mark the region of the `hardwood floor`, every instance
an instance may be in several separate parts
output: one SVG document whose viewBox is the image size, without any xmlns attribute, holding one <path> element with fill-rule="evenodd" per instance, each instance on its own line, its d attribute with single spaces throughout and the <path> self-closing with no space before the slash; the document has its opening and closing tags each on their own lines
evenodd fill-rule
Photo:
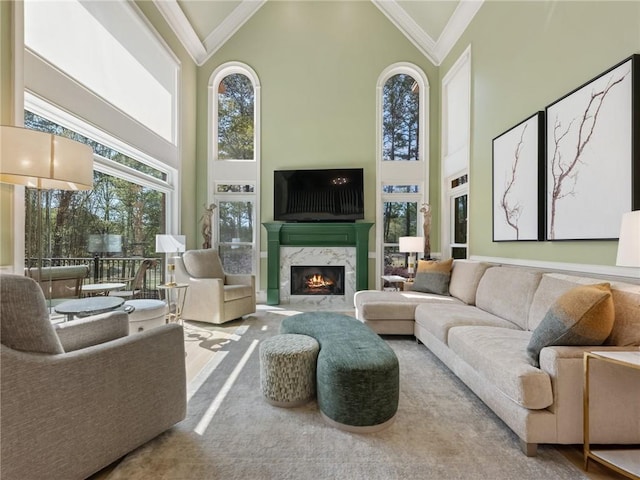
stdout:
<svg viewBox="0 0 640 480">
<path fill-rule="evenodd" d="M 200 372 L 215 355 L 217 351 L 227 342 L 233 341 L 235 328 L 229 324 L 223 326 L 205 325 L 194 322 L 185 322 L 184 328 L 185 332 L 186 371 L 188 385 L 195 379 Z M 591 480 L 623 480 L 627 478 L 595 462 L 590 462 L 588 471 L 584 473 L 582 445 L 558 445 L 556 449 Z M 121 460 L 119 460 L 92 476 L 87 480 L 108 480 L 109 475 Z"/>
</svg>

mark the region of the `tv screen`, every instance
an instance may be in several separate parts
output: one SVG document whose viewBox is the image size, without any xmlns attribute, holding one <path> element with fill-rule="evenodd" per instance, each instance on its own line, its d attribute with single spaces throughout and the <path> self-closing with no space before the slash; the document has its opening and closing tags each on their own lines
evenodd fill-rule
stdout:
<svg viewBox="0 0 640 480">
<path fill-rule="evenodd" d="M 274 170 L 274 220 L 292 222 L 318 222 L 353 221 L 364 219 L 364 185 L 362 168 L 345 168 L 341 169 L 293 170 Z"/>
</svg>

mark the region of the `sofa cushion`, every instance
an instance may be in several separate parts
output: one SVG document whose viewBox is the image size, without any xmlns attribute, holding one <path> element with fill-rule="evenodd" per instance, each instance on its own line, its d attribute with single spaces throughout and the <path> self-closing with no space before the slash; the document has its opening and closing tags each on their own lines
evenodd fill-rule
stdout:
<svg viewBox="0 0 640 480">
<path fill-rule="evenodd" d="M 65 353 L 51 322 L 44 295 L 41 288 L 33 279 L 23 276 L 6 274 L 1 276 L 0 283 L 0 337 L 2 344 L 16 350 L 38 353 L 51 354 Z"/>
<path fill-rule="evenodd" d="M 476 306 L 484 310 L 516 324 L 523 329 L 527 329 L 527 319 L 533 297 L 541 278 L 541 273 L 523 268 L 499 266 L 488 268 L 480 280 L 476 295 Z"/>
<path fill-rule="evenodd" d="M 559 345 L 600 345 L 604 342 L 611 332 L 614 320 L 614 306 L 609 283 L 602 284 L 577 286 L 567 291 L 556 300 L 536 329 L 532 332 L 532 336 L 527 348 L 527 354 L 532 365 L 538 367 L 540 350 L 546 346 Z"/>
<path fill-rule="evenodd" d="M 224 279 L 225 275 L 217 251 L 213 249 L 201 249 L 197 250 L 190 250 L 185 252 L 182 257 L 185 268 L 191 277 L 198 278 L 220 278 Z"/>
<path fill-rule="evenodd" d="M 361 320 L 414 320 L 415 310 L 417 306 L 423 303 L 442 303 L 461 304 L 460 300 L 449 296 L 445 296 L 409 291 L 398 292 L 392 291 L 385 291 L 366 290 L 356 292 L 354 296 L 354 301 L 357 318 Z"/>
<path fill-rule="evenodd" d="M 475 325 L 494 326 L 515 329 L 519 329 L 518 326 L 508 321 L 475 307 L 463 304 L 447 304 L 440 303 L 436 304 L 422 304 L 417 307 L 415 311 L 415 322 L 433 335 L 439 340 L 445 344 L 447 344 L 449 330 L 454 327 L 461 326 L 470 326 Z"/>
<path fill-rule="evenodd" d="M 615 312 L 615 319 L 611 333 L 604 343 L 605 345 L 628 346 L 640 346 L 640 285 L 621 284 L 612 283 L 612 294 Z"/>
<path fill-rule="evenodd" d="M 482 326 L 462 326 L 449 329 L 448 346 L 466 363 L 474 369 L 492 385 L 517 404 L 529 409 L 544 409 L 553 404 L 553 396 L 551 380 L 548 374 L 530 364 L 526 352 L 526 348 L 532 333 L 518 329 Z"/>
<path fill-rule="evenodd" d="M 449 287 L 449 294 L 469 305 L 475 305 L 477 287 L 486 269 L 490 267 L 489 263 L 467 260 L 454 260 Z"/>
<path fill-rule="evenodd" d="M 449 295 L 449 285 L 451 274 L 453 259 L 441 261 L 433 261 L 419 260 L 414 282 L 411 290 L 427 293 L 433 293 L 441 295 Z"/>
</svg>

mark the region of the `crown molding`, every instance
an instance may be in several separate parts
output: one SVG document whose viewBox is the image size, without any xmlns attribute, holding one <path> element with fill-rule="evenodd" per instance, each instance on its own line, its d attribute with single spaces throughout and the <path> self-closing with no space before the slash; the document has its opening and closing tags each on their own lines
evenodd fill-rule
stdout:
<svg viewBox="0 0 640 480">
<path fill-rule="evenodd" d="M 438 66 L 440 62 L 435 54 L 436 50 L 436 43 L 413 19 L 395 0 L 370 0 L 416 47 L 433 63 Z"/>
<path fill-rule="evenodd" d="M 442 62 L 462 35 L 471 22 L 475 15 L 479 10 L 483 4 L 484 0 L 462 0 L 458 5 L 438 39 L 435 51 L 435 56 Z"/>
<path fill-rule="evenodd" d="M 264 4 L 268 0 L 243 0 L 219 26 L 208 35 L 204 42 L 205 47 L 207 51 L 207 59 L 212 55 L 242 27 Z"/>
<path fill-rule="evenodd" d="M 184 47 L 193 59 L 197 65 L 201 65 L 207 58 L 207 52 L 202 42 L 201 42 L 192 26 L 182 10 L 179 6 L 176 0 L 152 0 L 155 5 L 176 35 Z"/>
<path fill-rule="evenodd" d="M 439 66 L 466 29 L 485 0 L 461 0 L 437 41 L 433 40 L 395 0 L 370 0 L 434 65 Z"/>
</svg>

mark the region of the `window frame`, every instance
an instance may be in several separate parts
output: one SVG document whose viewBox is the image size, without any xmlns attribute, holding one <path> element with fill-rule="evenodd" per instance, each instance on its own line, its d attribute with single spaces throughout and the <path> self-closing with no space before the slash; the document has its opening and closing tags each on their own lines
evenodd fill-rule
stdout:
<svg viewBox="0 0 640 480">
<path fill-rule="evenodd" d="M 254 70 L 248 65 L 241 62 L 233 61 L 221 64 L 214 70 L 209 79 L 208 92 L 208 121 L 207 204 L 213 203 L 218 205 L 219 201 L 226 201 L 232 199 L 236 201 L 249 201 L 253 203 L 254 225 L 252 251 L 260 252 L 261 232 L 259 225 L 261 214 L 261 190 L 260 186 L 261 146 L 261 99 L 260 95 L 261 89 L 259 78 Z M 220 82 L 227 76 L 233 74 L 243 74 L 249 78 L 254 88 L 254 159 L 218 159 L 218 100 L 217 93 Z M 231 192 L 217 193 L 217 184 L 254 184 L 254 192 L 243 192 L 237 193 Z M 217 207 L 213 214 L 215 227 L 212 233 L 212 248 L 218 249 L 220 236 L 219 231 L 219 213 Z M 252 272 L 260 279 L 260 255 L 253 255 Z"/>
<path fill-rule="evenodd" d="M 25 91 L 24 100 L 24 110 L 27 110 L 102 144 L 166 174 L 166 181 L 145 174 L 127 166 L 101 156 L 94 153 L 94 170 L 133 183 L 156 190 L 164 194 L 166 199 L 165 209 L 166 215 L 165 219 L 166 233 L 176 234 L 179 230 L 180 219 L 179 208 L 179 174 L 178 170 L 150 157 L 132 146 L 128 145 L 82 120 L 37 97 L 30 92 Z"/>
<path fill-rule="evenodd" d="M 429 198 L 429 115 L 429 81 L 421 68 L 414 64 L 406 62 L 397 62 L 385 68 L 378 78 L 376 90 L 376 234 L 377 241 L 376 248 L 376 288 L 381 289 L 382 285 L 381 277 L 384 271 L 384 249 L 398 244 L 385 243 L 383 235 L 383 206 L 385 202 L 417 202 L 418 211 L 422 203 L 427 203 Z M 419 85 L 419 152 L 417 160 L 383 160 L 383 104 L 384 86 L 389 79 L 398 74 L 410 75 Z M 384 193 L 383 188 L 387 185 L 418 185 L 418 193 Z M 417 225 L 417 233 L 420 233 Z"/>
</svg>

